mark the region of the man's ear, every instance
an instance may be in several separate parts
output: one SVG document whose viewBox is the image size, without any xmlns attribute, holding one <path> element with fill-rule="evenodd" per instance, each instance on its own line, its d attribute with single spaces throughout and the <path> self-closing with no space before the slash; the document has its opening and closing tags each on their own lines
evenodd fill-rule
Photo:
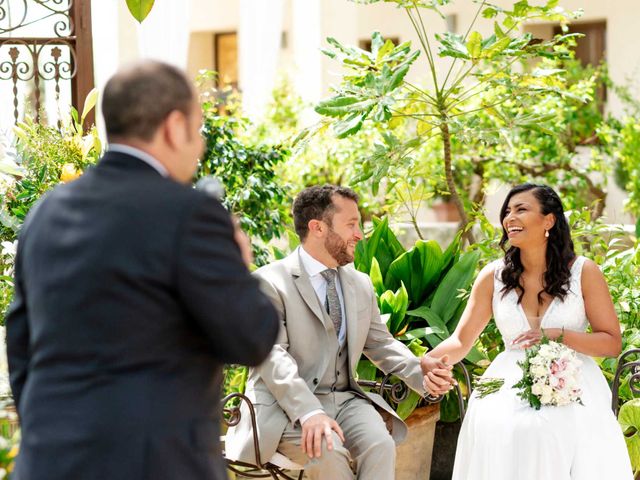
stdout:
<svg viewBox="0 0 640 480">
<path fill-rule="evenodd" d="M 176 149 L 185 143 L 187 130 L 187 119 L 183 112 L 175 110 L 168 114 L 163 124 L 165 140 L 172 149 Z"/>
<path fill-rule="evenodd" d="M 324 223 L 322 221 L 315 219 L 313 219 L 308 222 L 308 226 L 309 234 L 313 235 L 315 237 L 320 237 L 323 235 L 325 227 Z"/>
</svg>

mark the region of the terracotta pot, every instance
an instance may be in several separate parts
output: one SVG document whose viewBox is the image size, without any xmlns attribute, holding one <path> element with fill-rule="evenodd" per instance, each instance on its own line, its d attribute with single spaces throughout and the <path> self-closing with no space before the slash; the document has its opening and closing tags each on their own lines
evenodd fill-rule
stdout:
<svg viewBox="0 0 640 480">
<path fill-rule="evenodd" d="M 436 404 L 418 408 L 405 420 L 410 430 L 404 442 L 397 447 L 396 474 L 395 480 L 428 480 L 430 476 L 430 471 L 436 424 L 440 416 L 440 405 Z"/>
</svg>

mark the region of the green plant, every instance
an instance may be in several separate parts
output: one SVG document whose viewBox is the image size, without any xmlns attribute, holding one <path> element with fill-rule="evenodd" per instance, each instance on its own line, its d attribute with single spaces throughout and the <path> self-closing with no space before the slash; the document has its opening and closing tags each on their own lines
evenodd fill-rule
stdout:
<svg viewBox="0 0 640 480">
<path fill-rule="evenodd" d="M 626 403 L 621 407 L 618 418 L 621 426 L 625 434 L 625 438 L 634 474 L 634 479 L 640 472 L 640 399 L 634 399 Z"/>
<path fill-rule="evenodd" d="M 19 449 L 20 436 L 20 432 L 17 428 L 18 418 L 13 405 L 13 400 L 8 398 L 4 398 L 0 400 L 0 480 L 10 478 Z"/>
<path fill-rule="evenodd" d="M 462 253 L 459 234 L 444 252 L 435 241 L 418 240 L 411 249 L 405 250 L 389 227 L 387 218 L 382 220 L 374 219 L 373 231 L 357 245 L 355 259 L 355 267 L 370 276 L 377 296 L 380 310 L 392 335 L 407 345 L 418 357 L 448 337 L 455 328 L 466 305 L 467 294 L 478 265 L 479 252 Z M 403 418 L 409 415 L 418 404 L 420 396 L 412 391 L 407 398 L 397 406 L 397 412 Z M 358 372 L 361 379 L 371 380 L 382 375 L 367 359 L 359 361 Z M 453 400 L 447 397 L 441 415 L 448 421 L 456 420 L 458 413 Z M 467 357 L 467 361 L 474 364 L 486 359 L 486 355 L 474 347 Z"/>
<path fill-rule="evenodd" d="M 85 99 L 82 116 L 72 107 L 70 117 L 59 129 L 37 123 L 28 118 L 14 128 L 15 140 L 15 152 L 6 139 L 2 142 L 0 162 L 0 240 L 3 246 L 0 258 L 0 317 L 4 325 L 4 317 L 13 293 L 12 273 L 13 269 L 13 257 L 12 250 L 21 226 L 27 214 L 42 195 L 60 183 L 70 181 L 78 176 L 89 166 L 97 161 L 102 151 L 102 146 L 95 126 L 86 131 L 82 127 L 88 114 L 96 105 L 98 94 L 94 89 Z"/>
<path fill-rule="evenodd" d="M 238 118 L 221 116 L 210 111 L 205 117 L 203 129 L 207 147 L 201 161 L 197 176 L 214 175 L 223 181 L 226 192 L 224 204 L 233 213 L 239 217 L 242 228 L 252 237 L 262 240 L 263 244 L 253 243 L 255 261 L 258 266 L 264 265 L 268 260 L 267 242 L 282 235 L 289 215 L 285 205 L 290 204 L 289 196 L 277 178 L 275 167 L 286 159 L 289 153 L 285 148 L 277 147 L 247 145 L 238 136 L 238 130 L 246 128 L 246 122 Z"/>
<path fill-rule="evenodd" d="M 371 52 L 343 45 L 333 38 L 327 40 L 332 48 L 324 53 L 340 62 L 347 71 L 333 97 L 318 104 L 315 111 L 331 118 L 337 137 L 342 138 L 358 132 L 367 120 L 391 126 L 393 120 L 411 121 L 413 131 L 409 138 L 399 139 L 390 131 L 385 138 L 387 156 L 377 155 L 375 169 L 369 169 L 369 175 L 378 174 L 381 179 L 400 161 L 408 163 L 424 143 L 435 137 L 439 139 L 443 174 L 451 199 L 459 210 L 463 228 L 469 220 L 454 179 L 452 144 L 456 136 L 464 131 L 475 131 L 479 111 L 492 116 L 498 125 L 506 124 L 497 107 L 509 103 L 522 106 L 524 99 L 537 98 L 540 94 L 569 95 L 563 77 L 563 70 L 543 64 L 533 69 L 517 68 L 524 60 L 569 58 L 572 34 L 559 35 L 548 41 L 534 42 L 530 33 L 519 33 L 519 26 L 530 20 L 559 22 L 564 26 L 573 16 L 558 6 L 558 0 L 549 0 L 539 6 L 530 5 L 527 0 L 517 1 L 510 9 L 502 8 L 485 1 L 479 1 L 475 17 L 464 35 L 451 33 L 435 34 L 435 39 L 439 44 L 439 56 L 451 59 L 447 74 L 437 73 L 432 35 L 422 17 L 422 9 L 434 10 L 442 15 L 439 7 L 449 4 L 451 0 L 384 0 L 404 9 L 420 41 L 421 49 L 413 52 L 409 42 L 396 46 L 389 40 L 385 41 L 379 33 L 373 33 Z M 504 129 L 518 127 L 526 128 L 549 121 L 547 113 L 522 110 L 509 120 Z M 407 72 L 421 53 L 425 59 L 431 82 L 428 86 L 417 86 L 406 80 Z M 473 28 L 479 16 L 492 20 L 494 34 L 485 37 Z M 362 0 L 358 3 L 375 3 L 381 0 Z M 469 239 L 474 237 L 468 229 Z"/>
</svg>

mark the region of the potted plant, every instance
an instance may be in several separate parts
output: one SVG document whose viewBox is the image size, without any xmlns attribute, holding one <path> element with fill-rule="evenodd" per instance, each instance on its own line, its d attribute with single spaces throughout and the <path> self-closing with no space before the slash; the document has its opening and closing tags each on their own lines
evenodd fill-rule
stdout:
<svg viewBox="0 0 640 480">
<path fill-rule="evenodd" d="M 416 356 L 420 356 L 449 336 L 457 324 L 466 304 L 465 292 L 469 289 L 478 265 L 479 252 L 461 253 L 460 233 L 444 252 L 434 240 L 417 240 L 412 249 L 406 250 L 391 230 L 386 218 L 382 220 L 374 219 L 373 231 L 357 245 L 355 259 L 355 267 L 370 276 L 374 286 L 380 310 L 392 335 L 407 345 Z M 410 431 L 408 440 L 398 448 L 397 478 L 416 478 L 417 472 L 429 474 L 436 423 L 440 415 L 455 419 L 458 413 L 455 399 L 446 397 L 440 412 L 440 405 L 427 405 L 416 392 L 410 392 L 407 397 L 396 405 L 397 415 L 406 420 Z M 358 366 L 359 380 L 382 380 L 383 374 L 370 361 L 363 357 Z M 466 359 L 477 363 L 486 357 L 474 347 Z"/>
</svg>

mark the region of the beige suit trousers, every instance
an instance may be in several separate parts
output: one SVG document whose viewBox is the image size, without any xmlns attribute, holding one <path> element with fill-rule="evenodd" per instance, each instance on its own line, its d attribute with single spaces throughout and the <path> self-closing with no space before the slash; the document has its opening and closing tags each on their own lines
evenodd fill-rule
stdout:
<svg viewBox="0 0 640 480">
<path fill-rule="evenodd" d="M 312 480 L 389 480 L 394 480 L 395 456 L 395 443 L 388 431 L 382 417 L 370 402 L 351 392 L 336 392 L 317 395 L 326 414 L 337 421 L 343 431 L 345 438 L 344 445 L 335 432 L 333 436 L 334 449 L 329 452 L 324 441 L 321 458 L 309 459 L 301 448 L 301 428 L 298 422 L 295 427 L 290 421 L 278 447 L 278 451 L 297 463 L 304 465 L 306 477 Z"/>
</svg>

